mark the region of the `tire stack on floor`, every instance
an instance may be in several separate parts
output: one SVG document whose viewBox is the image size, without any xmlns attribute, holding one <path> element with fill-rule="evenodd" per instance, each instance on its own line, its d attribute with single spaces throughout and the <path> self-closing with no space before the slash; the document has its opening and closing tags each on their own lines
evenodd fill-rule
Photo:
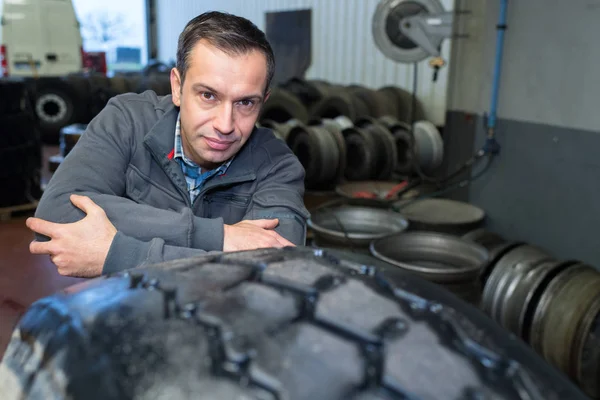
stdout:
<svg viewBox="0 0 600 400">
<path fill-rule="evenodd" d="M 123 93 L 140 93 L 146 90 L 153 90 L 159 95 L 171 94 L 169 75 L 164 73 L 154 72 L 149 74 L 137 73 L 128 73 L 120 74 L 110 77 L 100 74 L 72 74 L 62 79 L 41 82 L 41 86 L 45 88 L 42 97 L 38 96 L 36 108 L 45 141 L 49 143 L 60 142 L 60 153 L 52 156 L 48 166 L 51 172 L 55 171 L 74 145 L 87 125 L 106 105 L 110 98 Z"/>
<path fill-rule="evenodd" d="M 506 241 L 497 235 L 483 230 L 478 230 L 466 235 L 469 240 L 487 246 L 492 256 L 481 277 L 484 286 L 482 309 L 502 326 L 526 342 L 549 362 L 562 371 L 574 381 L 592 398 L 600 399 L 600 382 L 598 378 L 600 371 L 600 272 L 595 268 L 580 261 L 556 259 L 544 249 L 528 243 Z"/>
<path fill-rule="evenodd" d="M 76 123 L 87 124 L 104 108 L 110 98 L 119 94 L 131 92 L 140 93 L 149 89 L 154 90 L 159 96 L 171 93 L 170 82 L 168 73 L 154 71 L 154 72 L 139 72 L 118 74 L 112 77 L 97 73 L 79 73 L 57 78 L 43 78 L 33 81 L 35 89 L 34 108 L 42 137 L 46 143 L 56 143 L 59 138 L 60 130 L 65 127 Z"/>
<path fill-rule="evenodd" d="M 306 123 L 294 118 L 281 123 L 271 119 L 263 120 L 259 125 L 270 129 L 292 149 L 306 170 L 305 184 L 308 190 L 333 190 L 337 184 L 349 181 L 391 181 L 415 175 L 417 166 L 422 171 L 428 173 L 435 171 L 443 162 L 443 141 L 435 126 L 427 121 L 420 121 L 415 124 L 414 143 L 410 133 L 410 128 L 393 117 L 374 118 L 369 116 L 360 118 L 354 122 L 345 116 L 339 116 L 332 119 L 312 119 Z"/>
<path fill-rule="evenodd" d="M 0 79 L 0 188 L 0 208 L 19 206 L 33 204 L 41 197 L 41 144 L 39 132 L 37 128 L 30 97 L 30 93 L 24 81 L 16 79 Z"/>
<path fill-rule="evenodd" d="M 443 161 L 443 142 L 440 133 L 431 122 L 424 120 L 424 111 L 420 102 L 416 101 L 413 114 L 412 94 L 401 88 L 389 86 L 375 90 L 357 85 L 343 86 L 322 81 L 294 78 L 273 89 L 261 112 L 258 124 L 272 129 L 295 153 L 307 171 L 306 184 L 308 190 L 333 190 L 336 185 L 344 181 L 356 181 L 373 180 L 389 181 L 416 174 L 417 165 L 422 172 L 430 173 L 436 171 Z M 416 122 L 412 127 L 413 117 Z"/>
</svg>

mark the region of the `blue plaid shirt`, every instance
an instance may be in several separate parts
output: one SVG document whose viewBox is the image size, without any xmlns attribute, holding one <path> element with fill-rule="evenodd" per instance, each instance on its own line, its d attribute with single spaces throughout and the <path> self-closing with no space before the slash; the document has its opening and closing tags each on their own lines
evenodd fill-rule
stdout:
<svg viewBox="0 0 600 400">
<path fill-rule="evenodd" d="M 232 159 L 213 170 L 202 173 L 202 169 L 195 163 L 186 157 L 183 151 L 181 137 L 180 116 L 178 115 L 175 131 L 175 138 L 173 158 L 179 163 L 186 178 L 187 186 L 192 204 L 200 192 L 202 185 L 209 179 L 217 174 L 222 175 L 224 174 L 231 163 Z"/>
</svg>

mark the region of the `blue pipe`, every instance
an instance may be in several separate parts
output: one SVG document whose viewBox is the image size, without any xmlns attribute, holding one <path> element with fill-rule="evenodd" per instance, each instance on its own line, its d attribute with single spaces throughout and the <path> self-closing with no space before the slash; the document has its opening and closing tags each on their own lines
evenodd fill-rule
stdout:
<svg viewBox="0 0 600 400">
<path fill-rule="evenodd" d="M 492 136 L 496 123 L 496 114 L 498 98 L 500 75 L 502 61 L 504 36 L 506 25 L 506 13 L 508 0 L 500 0 L 500 11 L 497 29 L 497 33 L 496 50 L 494 70 L 490 113 L 488 119 L 488 129 Z"/>
</svg>

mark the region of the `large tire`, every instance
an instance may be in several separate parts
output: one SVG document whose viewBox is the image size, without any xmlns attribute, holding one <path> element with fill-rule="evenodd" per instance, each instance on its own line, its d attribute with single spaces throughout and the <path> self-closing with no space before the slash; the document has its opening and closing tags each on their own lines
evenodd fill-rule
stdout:
<svg viewBox="0 0 600 400">
<path fill-rule="evenodd" d="M 36 119 L 33 113 L 33 108 L 31 92 L 32 88 L 31 82 L 23 80 L 12 79 L 0 82 L 0 188 L 0 207 L 8 207 L 26 204 L 37 201 L 41 196 L 41 141 Z"/>
<path fill-rule="evenodd" d="M 273 88 L 269 97 L 262 108 L 260 116 L 260 121 L 266 120 L 270 120 L 281 123 L 284 123 L 292 119 L 295 119 L 303 123 L 308 122 L 308 113 L 306 108 L 298 98 L 286 90 L 281 88 Z"/>
<path fill-rule="evenodd" d="M 35 83 L 35 92 L 34 109 L 43 141 L 47 143 L 58 143 L 60 129 L 65 126 L 87 119 L 87 103 L 81 101 L 80 94 L 77 87 L 72 85 L 72 79 L 68 78 L 40 78 Z"/>
<path fill-rule="evenodd" d="M 0 116 L 3 116 L 15 114 L 19 114 L 25 111 L 30 111 L 31 105 L 30 93 L 28 91 L 28 86 L 25 80 L 17 78 L 5 79 L 0 80 Z"/>
<path fill-rule="evenodd" d="M 435 285 L 365 256 L 321 249 L 291 248 L 208 255 L 150 266 L 84 282 L 32 304 L 15 329 L 0 367 L 0 383 L 4 400 L 41 398 L 62 399 L 234 399 L 459 399 L 585 399 L 584 395 L 568 380 L 527 347 L 473 307 Z"/>
</svg>

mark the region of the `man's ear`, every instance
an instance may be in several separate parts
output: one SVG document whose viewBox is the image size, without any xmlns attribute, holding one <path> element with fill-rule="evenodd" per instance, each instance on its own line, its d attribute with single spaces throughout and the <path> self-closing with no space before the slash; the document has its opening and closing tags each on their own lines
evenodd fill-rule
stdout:
<svg viewBox="0 0 600 400">
<path fill-rule="evenodd" d="M 179 72 L 176 68 L 172 68 L 170 74 L 170 80 L 173 104 L 179 108 L 181 104 L 181 78 Z"/>
<path fill-rule="evenodd" d="M 266 91 L 265 96 L 263 102 L 263 104 L 267 101 L 271 93 L 271 89 L 270 88 Z"/>
</svg>

